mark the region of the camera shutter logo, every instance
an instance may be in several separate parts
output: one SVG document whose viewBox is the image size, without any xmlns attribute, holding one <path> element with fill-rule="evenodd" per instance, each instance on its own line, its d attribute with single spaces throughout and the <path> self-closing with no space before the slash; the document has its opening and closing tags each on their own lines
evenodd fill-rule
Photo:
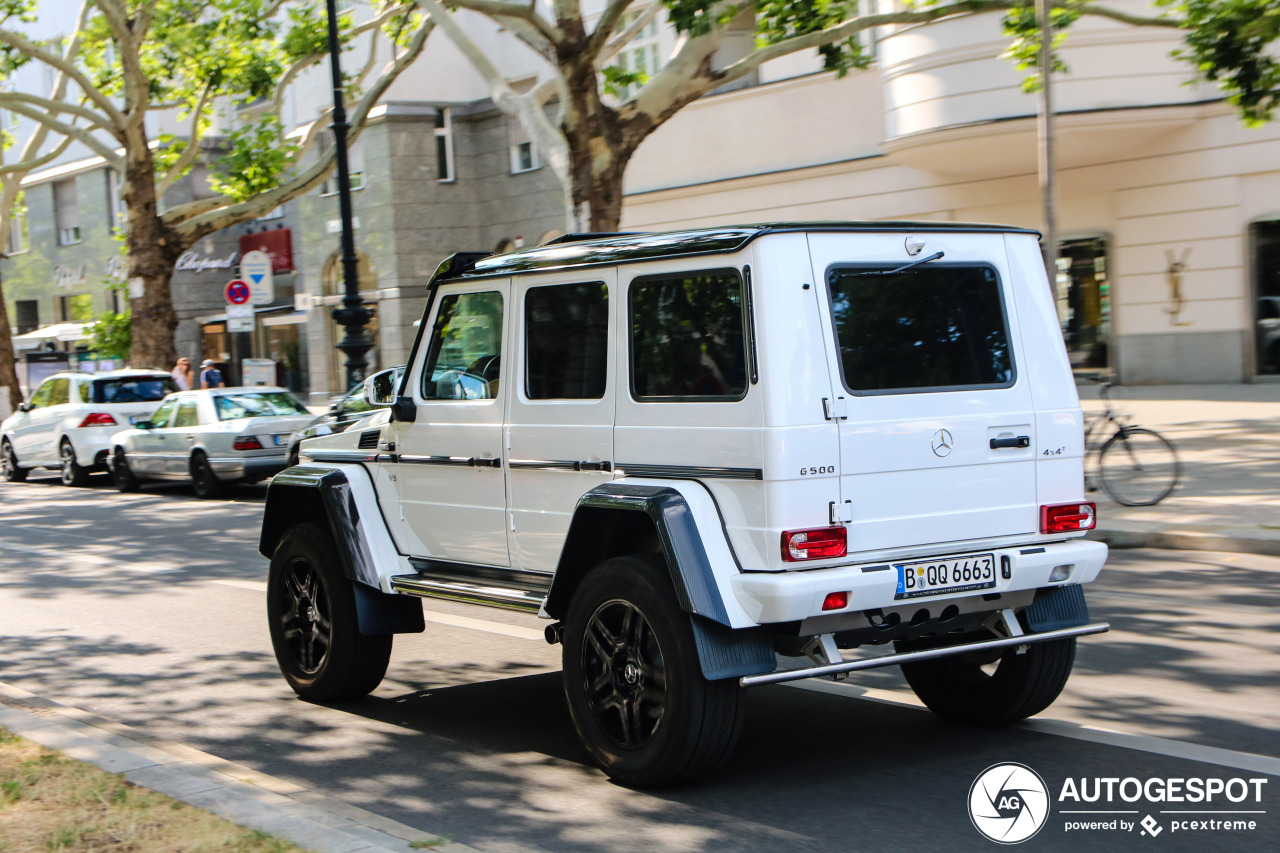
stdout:
<svg viewBox="0 0 1280 853">
<path fill-rule="evenodd" d="M 1003 844 L 1016 844 L 1027 840 L 1037 834 L 1047 821 L 1050 801 L 1046 785 L 1037 773 L 1024 765 L 1013 763 L 992 765 L 976 778 L 969 792 L 968 805 L 970 816 L 975 828 L 990 840 Z"/>
</svg>

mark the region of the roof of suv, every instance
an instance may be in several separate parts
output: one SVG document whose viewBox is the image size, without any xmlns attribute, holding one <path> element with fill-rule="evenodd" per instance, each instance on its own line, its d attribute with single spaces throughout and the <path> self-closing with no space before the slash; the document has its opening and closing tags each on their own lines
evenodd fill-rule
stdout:
<svg viewBox="0 0 1280 853">
<path fill-rule="evenodd" d="M 949 231 L 958 232 L 1039 234 L 1033 230 L 1019 227 L 969 223 L 905 221 L 867 221 L 863 222 L 809 222 L 773 223 L 661 232 L 614 235 L 603 238 L 553 244 L 484 258 L 457 278 L 467 278 L 569 267 L 606 265 L 671 257 L 724 253 L 738 250 L 760 236 L 771 233 L 802 232 L 886 232 L 911 233 Z"/>
</svg>

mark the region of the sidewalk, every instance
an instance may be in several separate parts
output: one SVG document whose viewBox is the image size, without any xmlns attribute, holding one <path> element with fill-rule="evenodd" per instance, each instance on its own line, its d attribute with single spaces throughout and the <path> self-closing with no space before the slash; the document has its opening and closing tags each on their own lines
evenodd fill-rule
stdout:
<svg viewBox="0 0 1280 853">
<path fill-rule="evenodd" d="M 1115 411 L 1128 415 L 1130 424 L 1154 428 L 1176 445 L 1183 467 L 1183 479 L 1172 495 L 1153 507 L 1125 507 L 1112 502 L 1102 489 L 1089 495 L 1098 505 L 1099 527 L 1092 536 L 1118 548 L 1149 547 L 1195 550 L 1235 551 L 1280 556 L 1280 383 L 1247 385 L 1127 386 L 1112 388 L 1111 397 Z M 1079 390 L 1086 417 L 1103 410 L 1095 384 L 1082 384 Z"/>
</svg>

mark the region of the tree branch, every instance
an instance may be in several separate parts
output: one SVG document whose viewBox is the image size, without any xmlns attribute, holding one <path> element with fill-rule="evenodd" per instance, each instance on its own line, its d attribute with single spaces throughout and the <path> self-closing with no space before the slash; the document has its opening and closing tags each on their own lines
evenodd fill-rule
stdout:
<svg viewBox="0 0 1280 853">
<path fill-rule="evenodd" d="M 601 69 L 609 64 L 623 48 L 638 36 L 640 32 L 654 20 L 661 9 L 661 5 L 655 2 L 649 6 L 621 33 L 602 47 L 595 60 L 597 69 Z"/>
<path fill-rule="evenodd" d="M 192 164 L 198 156 L 200 149 L 199 140 L 201 135 L 199 126 L 206 108 L 212 97 L 213 84 L 209 82 L 204 86 L 191 118 L 191 128 L 186 147 L 178 159 L 163 175 L 158 177 L 155 183 L 155 196 L 162 199 L 175 182 Z"/>
<path fill-rule="evenodd" d="M 59 100 L 55 100 L 25 93 L 16 92 L 0 92 L 0 105 L 8 103 L 25 103 L 45 110 L 50 113 L 67 113 L 86 120 L 92 126 L 97 127 L 109 133 L 118 140 L 120 136 L 107 118 L 89 108 Z"/>
<path fill-rule="evenodd" d="M 114 168 L 118 170 L 123 169 L 123 160 L 117 152 L 105 144 L 86 129 L 67 124 L 57 120 L 47 113 L 22 104 L 11 104 L 7 108 L 36 122 L 51 131 L 65 136 L 72 137 L 104 158 Z"/>
<path fill-rule="evenodd" d="M 125 90 L 125 111 L 129 115 L 125 131 L 139 124 L 143 119 L 148 107 L 149 92 L 146 83 L 147 76 L 142 67 L 138 49 L 148 30 L 138 26 L 136 22 L 131 28 L 127 10 L 119 0 L 91 0 L 101 11 L 111 31 L 117 46 L 120 59 Z M 155 3 L 147 7 L 153 11 Z M 145 19 L 149 27 L 150 15 Z"/>
<path fill-rule="evenodd" d="M 610 0 L 588 40 L 587 54 L 594 59 L 597 55 L 607 44 L 614 29 L 628 8 L 636 0 Z M 661 4 L 657 2 L 652 2 L 641 17 L 648 15 L 652 19 L 651 11 L 655 13 Z"/>
<path fill-rule="evenodd" d="M 79 86 L 84 93 L 109 119 L 112 124 L 123 128 L 125 118 L 106 95 L 101 92 L 74 64 L 37 46 L 22 35 L 6 29 L 0 29 L 0 41 L 15 48 L 18 52 L 44 63 L 67 76 Z"/>
<path fill-rule="evenodd" d="M 534 0 L 528 3 L 501 2 L 501 0 L 455 0 L 451 5 L 477 12 L 491 17 L 527 21 L 549 44 L 558 45 L 561 41 L 561 32 L 537 12 Z M 425 8 L 424 4 L 419 2 L 418 5 Z"/>
<path fill-rule="evenodd" d="M 53 150 L 33 160 L 23 159 L 19 162 L 12 165 L 6 165 L 0 166 L 0 176 L 6 176 L 33 171 L 55 160 L 63 154 L 73 140 L 70 136 L 63 136 Z M 3 202 L 0 200 L 0 209 L 3 209 Z"/>
</svg>

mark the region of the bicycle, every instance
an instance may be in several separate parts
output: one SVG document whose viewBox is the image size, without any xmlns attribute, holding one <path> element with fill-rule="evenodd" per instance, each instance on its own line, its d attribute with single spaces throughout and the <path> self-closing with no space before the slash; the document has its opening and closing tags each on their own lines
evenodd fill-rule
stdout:
<svg viewBox="0 0 1280 853">
<path fill-rule="evenodd" d="M 1109 394 L 1112 383 L 1108 381 L 1100 385 L 1100 396 L 1106 408 L 1087 424 L 1085 432 L 1086 457 L 1097 448 L 1096 470 L 1103 489 L 1112 499 L 1124 506 L 1153 506 L 1171 494 L 1181 480 L 1182 467 L 1173 443 L 1154 430 L 1127 424 L 1121 415 L 1114 414 Z M 1115 431 L 1103 441 L 1105 423 L 1114 425 Z M 1086 472 L 1086 484 L 1090 491 L 1097 489 Z"/>
</svg>

